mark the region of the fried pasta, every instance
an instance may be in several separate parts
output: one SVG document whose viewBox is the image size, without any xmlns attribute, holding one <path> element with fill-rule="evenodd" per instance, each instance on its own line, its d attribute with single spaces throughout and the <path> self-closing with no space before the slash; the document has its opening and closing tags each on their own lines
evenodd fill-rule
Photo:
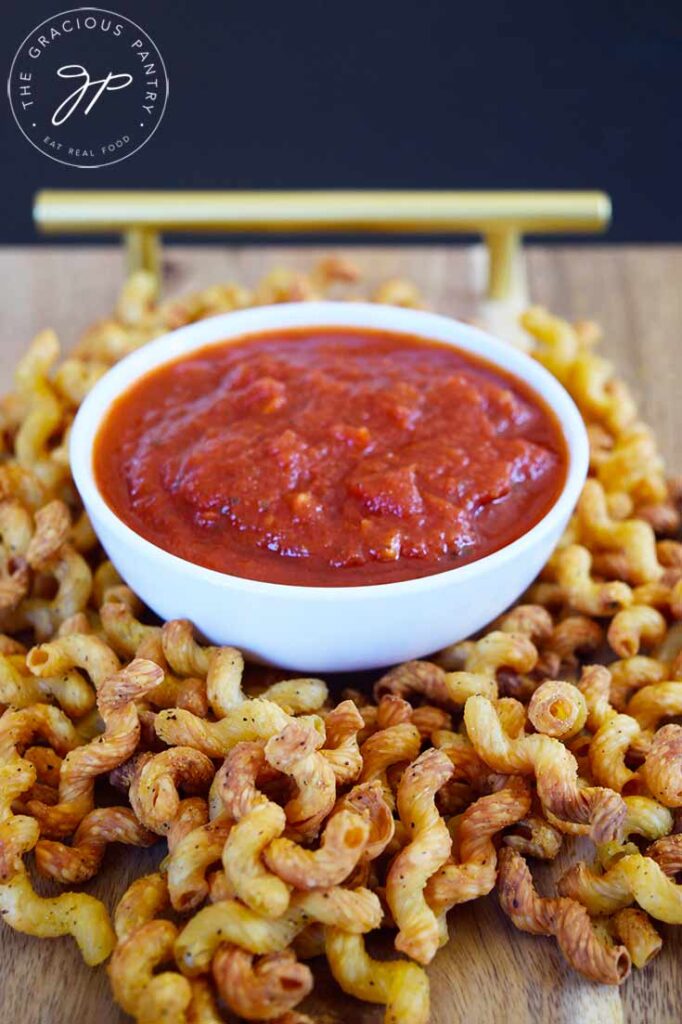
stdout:
<svg viewBox="0 0 682 1024">
<path fill-rule="evenodd" d="M 216 313 L 262 303 L 312 299 L 357 277 L 347 261 L 331 257 L 310 273 L 274 271 L 251 291 L 230 283 L 158 304 L 153 279 L 142 271 L 127 281 L 113 316 L 90 328 L 65 361 L 53 331 L 39 333 L 17 368 L 15 393 L 0 403 L 0 905 L 4 924 L 33 936 L 73 936 L 88 965 L 106 961 L 115 1001 L 140 1024 L 220 1024 L 226 1011 L 247 1020 L 311 1024 L 299 1008 L 312 990 L 316 957 L 323 956 L 342 991 L 383 1007 L 386 1024 L 425 1024 L 429 1017 L 429 982 L 424 968 L 447 940 L 447 912 L 496 889 L 503 910 L 520 930 L 555 938 L 568 963 L 592 981 L 616 985 L 652 961 L 664 944 L 655 922 L 682 923 L 682 844 L 675 830 L 682 789 L 682 698 L 682 550 L 679 540 L 681 485 L 666 481 L 653 436 L 612 366 L 595 351 L 599 333 L 593 324 L 569 324 L 536 307 L 521 318 L 535 345 L 533 354 L 568 388 L 585 418 L 590 442 L 590 476 L 559 547 L 527 594 L 484 634 L 384 672 L 372 689 L 348 689 L 337 704 L 325 680 L 255 670 L 235 648 L 206 645 L 188 619 L 157 623 L 100 550 L 69 475 L 66 447 L 73 414 L 93 384 L 116 360 L 165 331 Z M 153 846 L 159 870 L 132 881 L 110 916 L 104 905 L 86 892 L 42 896 L 33 889 L 30 867 L 62 886 L 85 883 L 106 867 L 106 849 L 120 843 L 119 857 L 134 862 L 129 848 Z M 525 857 L 552 862 L 576 835 L 594 842 L 594 858 L 567 869 L 549 897 L 537 894 Z M 374 300 L 416 306 L 421 303 L 411 283 L 394 279 L 377 288 Z M 365 938 L 381 926 L 401 959 L 374 959 Z"/>
</svg>

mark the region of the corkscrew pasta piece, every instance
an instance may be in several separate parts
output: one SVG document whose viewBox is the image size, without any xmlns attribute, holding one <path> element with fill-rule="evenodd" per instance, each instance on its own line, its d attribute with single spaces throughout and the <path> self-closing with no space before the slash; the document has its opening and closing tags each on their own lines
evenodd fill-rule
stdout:
<svg viewBox="0 0 682 1024">
<path fill-rule="evenodd" d="M 192 747 L 172 747 L 155 755 L 148 753 L 142 754 L 138 760 L 129 791 L 129 799 L 139 821 L 147 828 L 160 835 L 167 834 L 180 809 L 179 787 L 191 794 L 207 791 L 215 773 L 213 762 L 206 756 Z"/>
<path fill-rule="evenodd" d="M 575 735 L 583 728 L 587 717 L 587 706 L 583 695 L 577 687 L 569 683 L 553 680 L 549 680 L 539 685 L 533 694 L 528 705 L 528 718 L 537 731 L 546 735 L 566 740 Z"/>
<path fill-rule="evenodd" d="M 533 306 L 524 311 L 520 318 L 520 324 L 536 340 L 536 346 L 533 352 L 534 357 L 566 386 L 569 384 L 570 372 L 578 355 L 580 343 L 574 327 L 566 321 L 552 315 L 541 306 Z"/>
<path fill-rule="evenodd" d="M 412 720 L 413 709 L 409 702 L 398 696 L 393 694 L 386 694 L 380 698 L 377 709 L 376 723 L 379 730 L 386 729 L 399 724 L 408 723 Z"/>
<path fill-rule="evenodd" d="M 132 614 L 125 603 L 111 600 L 111 589 L 108 602 L 102 607 L 101 612 L 109 627 L 108 641 L 118 650 L 124 645 L 131 650 L 130 656 L 141 657 L 153 661 L 164 670 L 164 677 L 161 683 L 146 695 L 146 701 L 156 708 L 182 708 L 200 717 L 206 717 L 208 712 L 208 701 L 206 681 L 199 678 L 190 677 L 180 678 L 172 674 L 163 653 L 160 627 L 146 627 L 133 618 L 129 626 L 124 623 Z M 112 629 L 112 622 L 121 627 L 115 635 Z M 107 609 L 114 609 L 112 620 L 112 612 Z"/>
<path fill-rule="evenodd" d="M 166 881 L 162 874 L 156 873 L 136 878 L 124 893 L 118 902 L 114 911 L 114 929 L 118 941 L 123 942 L 142 926 L 166 910 L 169 900 Z"/>
<path fill-rule="evenodd" d="M 428 661 L 409 661 L 392 669 L 382 677 L 374 686 L 374 698 L 378 703 L 385 694 L 390 694 L 407 699 L 411 696 L 421 696 L 437 704 L 447 704 L 449 697 L 445 680 L 445 672 L 440 666 Z"/>
<path fill-rule="evenodd" d="M 312 921 L 327 925 L 337 925 L 345 931 L 365 934 L 381 926 L 383 918 L 383 911 L 378 897 L 375 893 L 364 887 L 349 888 L 344 886 L 333 887 L 295 893 L 292 897 L 291 903 L 293 910 L 301 912 L 305 921 Z"/>
<path fill-rule="evenodd" d="M 93 585 L 91 599 L 93 606 L 98 609 L 105 603 L 109 602 L 109 593 L 112 589 L 117 593 L 125 584 L 110 560 L 105 558 L 95 569 L 93 573 Z M 140 608 L 134 607 L 132 612 L 137 612 Z"/>
<path fill-rule="evenodd" d="M 529 637 L 522 633 L 516 634 L 499 630 L 490 632 L 470 646 L 466 655 L 463 670 L 446 672 L 446 685 L 450 702 L 458 706 L 462 706 L 470 695 L 481 695 L 494 700 L 498 696 L 497 671 L 503 668 L 521 674 L 530 673 L 537 663 L 538 656 L 537 649 Z"/>
<path fill-rule="evenodd" d="M 603 631 L 598 622 L 584 615 L 569 615 L 554 626 L 551 636 L 544 646 L 543 651 L 548 650 L 554 652 L 559 656 L 561 664 L 572 666 L 578 656 L 592 653 L 599 648 L 603 641 L 604 636 Z"/>
<path fill-rule="evenodd" d="M 621 491 L 631 496 L 636 504 L 643 503 L 647 504 L 665 501 L 668 492 L 663 474 L 663 466 L 652 431 L 642 423 L 634 423 L 616 437 L 612 448 L 601 461 L 597 469 L 597 476 L 606 491 Z"/>
<path fill-rule="evenodd" d="M 635 967 L 639 969 L 646 967 L 662 948 L 663 943 L 661 937 L 657 931 L 646 913 L 636 908 L 627 908 L 614 915 L 613 926 L 616 936 L 626 948 Z"/>
<path fill-rule="evenodd" d="M 206 720 L 180 708 L 163 710 L 155 718 L 155 728 L 159 739 L 171 746 L 180 745 L 192 746 L 210 758 L 224 757 L 238 742 L 267 739 L 281 731 L 292 719 L 280 707 L 272 702 L 258 698 L 251 698 L 231 710 L 221 719 L 214 722 Z"/>
<path fill-rule="evenodd" d="M 36 737 L 44 738 L 61 756 L 77 747 L 80 741 L 70 720 L 62 711 L 49 705 L 40 704 L 19 710 L 7 709 L 0 718 L 0 882 L 8 882 L 22 870 L 22 856 L 34 847 L 39 835 L 39 826 L 32 816 L 13 813 L 13 806 L 18 799 L 29 791 L 35 782 L 37 773 L 33 764 L 21 756 L 17 748 L 25 747 Z"/>
<path fill-rule="evenodd" d="M 682 726 L 670 724 L 658 730 L 654 736 L 642 770 L 643 776 L 652 795 L 666 807 L 682 807 Z"/>
<path fill-rule="evenodd" d="M 64 623 L 72 620 L 75 615 L 83 613 L 90 593 L 90 571 L 84 559 L 67 544 L 52 563 L 50 574 L 57 583 L 57 591 L 53 598 L 33 597 L 27 598 L 22 604 L 20 609 L 21 617 L 17 624 L 19 628 L 32 628 L 37 641 L 48 639 L 56 635 L 63 635 L 61 628 Z"/>
<path fill-rule="evenodd" d="M 657 729 L 662 719 L 668 717 L 674 717 L 682 714 L 682 681 L 671 681 L 648 685 L 638 690 L 629 701 L 626 707 L 627 713 L 637 719 L 642 730 L 652 731 Z"/>
<path fill-rule="evenodd" d="M 339 810 L 329 818 L 323 832 L 318 850 L 307 849 L 286 838 L 274 838 L 264 850 L 264 861 L 269 869 L 294 888 L 301 890 L 329 887 L 340 884 L 347 879 L 365 852 L 370 834 L 369 821 L 359 813 L 349 810 Z"/>
<path fill-rule="evenodd" d="M 36 775 L 34 767 L 14 752 L 0 767 L 0 883 L 12 879 L 22 868 L 22 856 L 34 847 L 39 835 L 39 827 L 33 818 L 19 813 L 18 798 L 32 789 Z"/>
<path fill-rule="evenodd" d="M 328 700 L 329 692 L 326 684 L 322 679 L 308 678 L 296 678 L 273 683 L 257 695 L 262 698 L 275 703 L 290 715 L 308 714 L 320 710 Z"/>
<path fill-rule="evenodd" d="M 15 499 L 0 501 L 0 532 L 3 542 L 0 548 L 0 564 L 4 563 L 4 583 L 0 583 L 0 612 L 4 611 L 4 626 L 12 631 L 32 630 L 38 640 L 53 636 L 62 623 L 85 609 L 91 588 L 91 570 L 80 554 L 68 542 L 71 526 L 70 514 L 65 504 L 57 499 L 35 510 L 35 522 L 25 507 Z M 22 602 L 10 600 L 20 584 Z"/>
<path fill-rule="evenodd" d="M 659 643 L 664 637 L 667 627 L 666 621 L 659 611 L 647 605 L 634 604 L 629 607 L 618 612 L 611 621 L 607 634 L 609 644 L 615 653 L 621 658 L 629 658 L 638 654 L 643 644 L 652 645 Z"/>
<path fill-rule="evenodd" d="M 454 779 L 463 779 L 477 786 L 482 786 L 490 771 L 489 767 L 479 756 L 468 737 L 460 733 L 445 730 L 436 732 L 432 736 L 433 745 L 448 755 L 455 769 Z"/>
<path fill-rule="evenodd" d="M 31 572 L 25 555 L 32 529 L 30 515 L 19 502 L 6 499 L 0 503 L 0 535 L 2 539 L 0 550 L 0 614 L 4 627 L 14 630 L 16 625 L 12 620 L 11 613 L 15 611 L 24 597 L 29 593 L 31 585 Z"/>
<path fill-rule="evenodd" d="M 228 712 L 242 703 L 245 699 L 241 686 L 244 669 L 244 660 L 241 652 L 231 647 L 225 647 L 212 650 L 208 657 L 208 662 L 206 676 L 206 682 L 208 701 L 215 716 L 219 719 L 224 717 Z M 168 632 L 164 639 L 168 646 Z"/>
<path fill-rule="evenodd" d="M 644 584 L 633 589 L 633 599 L 636 605 L 648 606 L 654 608 L 660 612 L 665 612 L 675 619 L 680 618 L 680 597 L 682 593 L 679 580 L 672 584 L 662 581 L 654 583 Z"/>
<path fill-rule="evenodd" d="M 265 758 L 271 766 L 291 778 L 297 789 L 296 795 L 287 802 L 284 809 L 290 835 L 308 838 L 315 836 L 334 804 L 336 796 L 336 780 L 334 771 L 331 765 L 318 749 L 325 739 L 312 723 L 299 719 L 291 722 L 279 733 L 268 740 L 265 746 Z"/>
<path fill-rule="evenodd" d="M 507 847 L 500 850 L 498 888 L 501 907 L 518 929 L 540 935 L 554 935 L 564 955 L 572 967 L 592 980 L 606 984 L 621 984 L 629 974 L 631 965 L 630 956 L 625 946 L 610 946 L 601 940 L 591 921 L 586 909 L 573 899 L 562 897 L 551 899 L 540 897 L 535 891 L 529 869 L 520 854 Z"/>
<path fill-rule="evenodd" d="M 52 458 L 48 443 L 62 424 L 64 416 L 63 407 L 49 379 L 49 374 L 59 356 L 59 342 L 53 330 L 44 330 L 35 337 L 29 348 L 18 364 L 15 375 L 16 391 L 26 408 L 14 440 L 14 454 L 20 466 L 30 469 L 49 488 L 56 487 L 68 474 Z"/>
<path fill-rule="evenodd" d="M 200 796 L 186 797 L 179 802 L 177 811 L 173 818 L 167 833 L 167 841 L 169 856 L 173 852 L 186 836 L 209 821 L 207 800 Z M 162 869 L 167 870 L 168 857 L 162 863 Z"/>
<path fill-rule="evenodd" d="M 369 834 L 362 856 L 363 860 L 372 861 L 381 855 L 391 842 L 395 831 L 395 824 L 391 808 L 385 800 L 383 788 L 379 779 L 368 782 L 358 783 L 337 802 L 336 809 L 354 811 L 366 818 L 369 824 Z"/>
<path fill-rule="evenodd" d="M 195 637 L 194 627 L 190 621 L 185 619 L 179 619 L 166 622 L 162 628 L 162 641 L 164 654 L 172 670 L 180 676 L 195 676 L 206 677 L 209 671 L 211 655 L 218 649 L 210 646 L 205 647 L 198 643 Z M 238 681 L 240 684 L 241 674 Z"/>
<path fill-rule="evenodd" d="M 609 692 L 610 703 L 619 711 L 623 711 L 633 691 L 647 685 L 665 680 L 665 665 L 658 660 L 647 656 L 637 655 L 631 658 L 621 659 L 610 663 L 607 667 L 611 677 Z"/>
<path fill-rule="evenodd" d="M 542 346 L 532 354 L 565 384 L 586 420 L 596 420 L 611 432 L 618 433 L 626 428 L 633 420 L 636 414 L 636 406 L 626 385 L 614 376 L 612 363 L 593 353 L 583 339 L 579 325 L 570 325 L 536 306 L 522 315 L 522 324 Z"/>
<path fill-rule="evenodd" d="M 584 825 L 596 843 L 617 837 L 627 810 L 621 796 L 608 789 L 579 786 L 576 759 L 559 740 L 538 734 L 511 739 L 503 730 L 493 704 L 485 698 L 476 696 L 469 699 L 465 708 L 465 722 L 468 735 L 477 753 L 496 772 L 520 774 L 534 774 L 541 804 L 559 819 L 554 823 L 561 827 L 560 822 Z"/>
<path fill-rule="evenodd" d="M 253 955 L 233 945 L 225 944 L 218 949 L 213 958 L 212 972 L 219 995 L 231 1011 L 246 1020 L 271 1020 L 292 1009 L 313 990 L 313 976 L 308 966 L 298 962 L 292 949 L 266 955 L 257 960 Z"/>
<path fill-rule="evenodd" d="M 222 853 L 223 866 L 227 879 L 235 893 L 245 904 L 257 913 L 274 918 L 280 917 L 285 911 L 289 903 L 289 886 L 271 869 L 268 861 L 263 861 L 264 852 L 271 842 L 283 835 L 287 822 L 285 811 L 277 804 L 264 798 L 244 815 L 231 829 L 226 839 Z"/>
<path fill-rule="evenodd" d="M 279 774 L 266 761 L 263 742 L 245 741 L 235 745 L 227 756 L 214 778 L 209 796 L 210 817 L 215 818 L 223 814 L 236 821 L 240 819 L 258 803 L 264 799 L 257 787 L 258 783 Z"/>
<path fill-rule="evenodd" d="M 153 1024 L 157 1021 L 168 1021 L 183 1024 L 192 993 L 191 984 L 183 976 L 173 972 L 153 973 L 156 967 L 172 959 L 177 930 L 169 921 L 154 920 L 168 905 L 168 893 L 162 876 L 157 873 L 136 880 L 124 894 L 115 912 L 116 935 L 119 939 L 108 968 L 115 1000 L 141 1024 Z"/>
<path fill-rule="evenodd" d="M 378 927 L 382 919 L 381 905 L 376 895 L 366 889 L 331 888 L 293 895 L 289 907 L 279 918 L 274 919 L 261 916 L 234 899 L 221 900 L 199 910 L 184 927 L 175 943 L 175 958 L 181 970 L 190 977 L 207 971 L 214 953 L 222 943 L 228 942 L 256 955 L 280 952 L 290 946 L 295 936 L 313 921 L 331 924 L 337 919 L 347 931 L 363 933 Z"/>
<path fill-rule="evenodd" d="M 106 908 L 100 901 L 85 893 L 63 893 L 55 897 L 47 898 L 41 897 L 34 891 L 24 866 L 10 880 L 0 885 L 0 914 L 5 923 L 17 931 L 42 938 L 53 938 L 69 935 L 73 936 L 86 963 L 93 966 L 106 960 L 114 947 L 115 937 Z"/>
<path fill-rule="evenodd" d="M 17 500 L 28 510 L 34 512 L 48 502 L 51 498 L 50 489 L 40 479 L 34 471 L 25 466 L 20 465 L 15 459 L 0 464 L 0 500 L 4 501 L 11 498 Z"/>
<path fill-rule="evenodd" d="M 90 390 L 108 368 L 107 364 L 98 360 L 88 361 L 76 358 L 67 358 L 62 361 L 55 371 L 53 378 L 53 383 L 57 393 L 62 400 L 74 409 L 78 408 Z"/>
<path fill-rule="evenodd" d="M 627 766 L 626 761 L 628 751 L 633 743 L 642 734 L 638 721 L 629 715 L 613 713 L 603 721 L 594 735 L 589 748 L 588 756 L 591 773 L 596 782 L 620 793 L 635 777 L 636 773 Z"/>
<path fill-rule="evenodd" d="M 400 852 L 391 865 L 386 879 L 386 899 L 399 930 L 395 942 L 396 948 L 424 964 L 430 962 L 439 947 L 440 933 L 436 916 L 427 903 L 424 891 L 427 881 L 449 858 L 452 842 L 449 832 L 435 805 L 435 797 L 438 791 L 455 773 L 452 763 L 443 751 L 433 748 L 424 752 L 405 771 L 398 789 L 397 805 L 400 819 L 410 838 L 409 842 Z"/>
<path fill-rule="evenodd" d="M 35 530 L 35 521 L 28 507 L 17 497 L 10 492 L 3 494 L 0 490 L 0 534 L 2 554 L 6 560 L 21 559 L 28 565 L 27 557 Z"/>
<path fill-rule="evenodd" d="M 577 900 L 585 906 L 591 914 L 613 913 L 635 902 L 653 918 L 671 924 L 682 924 L 682 886 L 678 886 L 665 873 L 655 860 L 638 852 L 627 853 L 616 861 L 602 874 L 592 870 L 583 862 L 576 864 L 563 875 L 559 882 L 559 891 Z"/>
<path fill-rule="evenodd" d="M 174 843 L 169 842 L 169 854 L 165 864 L 170 897 L 173 908 L 181 912 L 186 912 L 200 905 L 208 894 L 209 889 L 207 871 L 220 860 L 233 822 L 224 815 L 211 821 L 198 825 Z"/>
<path fill-rule="evenodd" d="M 503 836 L 503 843 L 515 850 L 524 857 L 531 857 L 543 860 L 553 860 L 558 854 L 562 846 L 563 838 L 561 831 L 553 826 L 541 815 L 530 814 L 515 823 L 511 829 Z"/>
<path fill-rule="evenodd" d="M 241 743 L 229 754 L 214 781 L 214 799 L 221 810 L 214 823 L 227 819 L 235 822 L 229 830 L 221 853 L 226 879 L 232 892 L 257 913 L 278 917 L 285 911 L 289 903 L 289 886 L 267 867 L 262 858 L 264 850 L 284 832 L 287 822 L 284 810 L 258 790 L 256 784 L 268 768 L 263 745 L 259 743 Z"/>
<path fill-rule="evenodd" d="M 140 1024 L 151 1024 L 162 1021 L 172 1024 L 184 1024 L 192 993 L 190 982 L 182 975 L 174 971 L 154 973 L 157 967 L 172 960 L 174 944 L 177 936 L 177 927 L 166 920 L 145 919 L 141 912 L 134 928 L 119 940 L 107 969 L 114 997 L 117 1003 Z M 155 912 L 157 908 L 152 899 L 143 910 Z"/>
<path fill-rule="evenodd" d="M 363 766 L 360 778 L 360 782 L 369 782 L 377 779 L 381 782 L 385 798 L 390 808 L 394 807 L 394 797 L 387 780 L 387 770 L 393 765 L 412 761 L 418 756 L 421 745 L 421 738 L 416 727 L 410 723 L 402 723 L 373 733 L 361 746 L 361 753 L 363 760 Z"/>
<path fill-rule="evenodd" d="M 54 676 L 36 677 L 26 670 L 24 656 L 0 655 L 0 704 L 9 705 L 15 708 L 23 708 L 38 703 L 55 701 L 71 718 L 80 718 L 95 707 L 95 691 L 80 673 L 74 669 Z"/>
<path fill-rule="evenodd" d="M 363 763 L 357 737 L 364 726 L 364 720 L 354 704 L 351 700 L 344 700 L 325 716 L 326 739 L 321 753 L 333 769 L 337 785 L 343 785 L 355 781 L 362 771 Z"/>
<path fill-rule="evenodd" d="M 456 860 L 449 860 L 428 879 L 425 892 L 427 901 L 436 914 L 442 914 L 453 906 L 487 894 L 494 888 L 497 869 L 497 855 L 493 837 L 504 829 L 518 822 L 529 813 L 531 805 L 531 794 L 529 784 L 522 778 L 512 777 L 497 792 L 481 797 L 468 807 L 458 819 L 455 829 Z"/>
<path fill-rule="evenodd" d="M 554 568 L 558 584 L 567 604 L 576 611 L 586 615 L 598 617 L 613 616 L 619 609 L 629 606 L 633 601 L 631 588 L 623 581 L 599 582 L 593 579 L 591 574 L 592 556 L 587 548 L 577 544 L 572 544 L 555 553 L 550 563 Z"/>
<path fill-rule="evenodd" d="M 637 508 L 637 516 L 651 525 L 657 536 L 672 536 L 679 533 L 681 522 L 680 513 L 674 502 L 669 498 L 664 500 L 653 502 L 649 504 L 639 504 Z"/>
<path fill-rule="evenodd" d="M 28 801 L 28 811 L 39 820 L 42 833 L 51 838 L 61 838 L 73 831 L 94 805 L 94 783 L 97 776 L 110 771 L 133 755 L 140 739 L 140 725 L 136 703 L 149 689 L 158 684 L 163 674 L 161 669 L 152 662 L 137 659 L 101 683 L 98 693 L 98 707 L 105 724 L 105 732 L 88 743 L 74 749 L 65 758 L 60 769 L 59 802 L 52 807 L 35 800 Z"/>
<path fill-rule="evenodd" d="M 624 798 L 627 810 L 623 831 L 623 837 L 634 835 L 641 836 L 650 840 L 657 840 L 671 832 L 674 824 L 673 816 L 670 810 L 651 797 L 639 795 L 629 795 Z"/>
<path fill-rule="evenodd" d="M 103 807 L 94 809 L 84 817 L 74 835 L 70 847 L 55 841 L 40 839 L 34 850 L 37 870 L 42 874 L 65 884 L 80 884 L 91 878 L 98 872 L 108 844 L 115 843 L 143 847 L 152 845 L 156 840 L 156 836 L 142 825 L 128 807 Z"/>
<path fill-rule="evenodd" d="M 525 635 L 535 644 L 545 643 L 551 639 L 554 627 L 552 617 L 545 607 L 540 605 L 528 604 L 519 604 L 503 615 L 499 621 L 498 627 L 502 632 Z"/>
<path fill-rule="evenodd" d="M 527 706 L 517 699 L 510 697 L 503 697 L 495 701 L 495 708 L 502 727 L 505 733 L 512 738 L 517 738 L 523 735 L 525 732 L 527 721 Z"/>
<path fill-rule="evenodd" d="M 418 730 L 422 739 L 429 739 L 434 732 L 442 730 L 448 730 L 452 728 L 452 718 L 450 714 L 442 709 L 431 705 L 422 705 L 422 706 L 412 709 L 410 721 Z"/>
<path fill-rule="evenodd" d="M 638 519 L 614 520 L 609 513 L 604 489 L 597 479 L 587 479 L 577 505 L 577 513 L 582 540 L 594 550 L 604 549 L 622 555 L 623 567 L 622 578 L 635 585 L 654 582 L 660 578 L 663 570 L 658 561 L 654 531 L 648 523 Z"/>
<path fill-rule="evenodd" d="M 116 316 L 123 324 L 134 326 L 148 321 L 154 309 L 155 301 L 158 297 L 158 285 L 153 274 L 145 270 L 137 270 L 128 276 L 119 295 L 115 310 Z"/>
<path fill-rule="evenodd" d="M 346 932 L 337 927 L 327 927 L 325 937 L 326 955 L 332 974 L 343 991 L 355 997 L 366 1001 L 386 1005 L 384 1024 L 428 1024 L 430 1010 L 428 977 L 418 965 L 405 960 L 378 961 L 368 956 L 363 936 Z"/>
<path fill-rule="evenodd" d="M 71 516 L 68 508 L 64 502 L 59 500 L 54 500 L 35 510 L 34 519 L 34 529 L 30 540 L 25 549 L 26 559 L 33 569 L 39 570 L 44 569 L 59 552 L 68 539 L 71 526 Z"/>
<path fill-rule="evenodd" d="M 156 649 L 159 645 L 155 642 L 153 646 L 146 643 L 141 646 L 137 656 L 147 658 L 164 668 L 164 677 L 161 683 L 146 695 L 146 701 L 155 709 L 163 709 L 176 708 L 183 709 L 200 718 L 206 718 L 209 710 L 206 686 L 205 680 L 190 677 L 181 679 L 172 675 L 166 668 L 164 659 L 159 657 Z M 152 734 L 155 729 L 152 723 Z"/>
<path fill-rule="evenodd" d="M 128 605 L 120 600 L 112 600 L 111 588 L 107 598 L 99 608 L 99 614 L 107 641 L 113 650 L 121 657 L 133 657 L 138 655 L 143 644 L 156 637 L 160 638 L 161 631 L 159 627 L 146 625 L 138 620 L 134 612 Z"/>
<path fill-rule="evenodd" d="M 55 676 L 69 671 L 75 668 L 87 672 L 97 690 L 105 680 L 119 670 L 120 663 L 116 655 L 106 643 L 95 635 L 71 634 L 34 647 L 27 654 L 26 663 L 30 671 L 38 677 Z"/>
<path fill-rule="evenodd" d="M 682 869 L 682 833 L 678 833 L 671 835 L 664 835 L 654 841 L 646 850 L 646 855 L 654 859 L 668 876 L 676 876 Z"/>
<path fill-rule="evenodd" d="M 673 817 L 670 810 L 651 797 L 629 795 L 624 798 L 627 808 L 627 812 L 621 838 L 597 846 L 597 864 L 606 871 L 611 867 L 626 853 L 638 852 L 638 847 L 633 843 L 626 841 L 633 836 L 639 836 L 650 841 L 667 837 L 673 827 Z M 616 879 L 616 890 L 620 888 Z M 595 869 L 595 877 L 600 873 Z M 583 870 L 578 868 L 578 875 Z"/>
</svg>

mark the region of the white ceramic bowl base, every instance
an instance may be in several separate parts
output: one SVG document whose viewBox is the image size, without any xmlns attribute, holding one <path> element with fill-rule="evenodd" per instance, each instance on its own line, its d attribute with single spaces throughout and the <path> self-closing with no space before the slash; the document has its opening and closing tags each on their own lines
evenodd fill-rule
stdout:
<svg viewBox="0 0 682 1024">
<path fill-rule="evenodd" d="M 320 302 L 260 307 L 203 320 L 152 341 L 117 364 L 95 385 L 78 412 L 72 432 L 70 450 L 73 475 L 91 522 L 112 562 L 128 585 L 163 619 L 189 618 L 211 643 L 234 645 L 256 659 L 308 674 L 382 667 L 425 655 L 481 629 L 516 600 L 544 565 L 564 530 L 584 482 L 588 463 L 588 441 L 580 414 L 562 386 L 536 362 L 510 346 L 469 325 L 429 313 L 373 304 Z M 139 536 L 116 516 L 103 499 L 93 478 L 92 455 L 94 437 L 110 405 L 139 375 L 203 346 L 269 330 L 303 327 L 338 326 L 396 331 L 448 343 L 476 354 L 525 381 L 554 410 L 563 430 L 569 453 L 569 468 L 563 492 L 545 517 L 527 533 L 501 550 L 468 565 L 414 580 L 361 587 L 307 587 L 265 583 L 219 573 L 180 559 Z"/>
</svg>

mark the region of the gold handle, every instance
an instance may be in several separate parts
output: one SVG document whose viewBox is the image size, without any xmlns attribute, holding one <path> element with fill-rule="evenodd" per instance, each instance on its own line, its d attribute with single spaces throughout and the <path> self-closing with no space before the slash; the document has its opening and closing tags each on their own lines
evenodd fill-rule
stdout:
<svg viewBox="0 0 682 1024">
<path fill-rule="evenodd" d="M 158 236 L 162 232 L 302 233 L 357 234 L 435 234 L 472 233 L 484 235 L 489 254 L 488 296 L 499 299 L 508 295 L 511 269 L 525 234 L 596 233 L 606 229 L 612 209 L 608 195 L 600 192 L 422 192 L 414 191 L 252 192 L 42 191 L 36 194 L 33 217 L 40 232 L 88 234 L 121 233 L 127 240 L 129 269 L 145 268 L 159 274 Z"/>
</svg>

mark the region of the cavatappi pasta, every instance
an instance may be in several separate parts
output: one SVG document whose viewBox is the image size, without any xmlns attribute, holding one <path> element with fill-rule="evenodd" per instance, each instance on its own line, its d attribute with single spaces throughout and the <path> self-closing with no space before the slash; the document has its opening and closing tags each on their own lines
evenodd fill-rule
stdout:
<svg viewBox="0 0 682 1024">
<path fill-rule="evenodd" d="M 187 620 L 157 623 L 99 550 L 70 477 L 66 449 L 72 416 L 91 386 L 116 360 L 164 331 L 216 313 L 262 303 L 314 299 L 358 276 L 347 261 L 331 257 L 308 274 L 276 270 L 251 290 L 231 283 L 158 304 L 151 277 L 139 272 L 126 283 L 113 316 L 89 329 L 65 360 L 53 331 L 39 333 L 16 369 L 16 391 L 0 401 L 0 909 L 6 926 L 40 937 L 73 936 L 87 964 L 107 964 L 114 998 L 130 1017 L 145 1024 L 219 1022 L 229 1013 L 247 1020 L 307 1024 L 299 1008 L 314 987 L 315 959 L 323 955 L 343 992 L 382 1006 L 388 1024 L 421 1024 L 429 1019 L 428 965 L 447 938 L 446 912 L 497 889 L 501 907 L 519 929 L 554 938 L 571 966 L 596 982 L 618 984 L 657 955 L 665 939 L 655 922 L 682 923 L 682 846 L 674 828 L 682 798 L 682 728 L 670 720 L 682 714 L 682 544 L 679 540 L 681 485 L 666 480 L 654 438 L 612 366 L 594 351 L 599 333 L 592 324 L 571 325 L 536 307 L 521 317 L 539 359 L 570 390 L 586 421 L 591 447 L 590 475 L 565 536 L 529 593 L 484 634 L 383 673 L 372 693 L 355 688 L 333 698 L 324 679 L 287 678 L 249 665 L 238 650 L 205 645 Z M 112 914 L 89 893 L 68 891 L 101 871 L 106 848 L 113 843 L 156 850 L 158 869 L 131 882 Z M 591 837 L 595 857 L 566 869 L 550 897 L 536 893 L 528 861 L 554 859 L 577 835 Z M 420 299 L 411 283 L 394 279 L 377 288 L 374 301 L 418 306 Z M 34 891 L 30 865 L 64 889 L 48 899 Z M 394 958 L 376 960 L 366 937 L 383 928 Z"/>
</svg>

